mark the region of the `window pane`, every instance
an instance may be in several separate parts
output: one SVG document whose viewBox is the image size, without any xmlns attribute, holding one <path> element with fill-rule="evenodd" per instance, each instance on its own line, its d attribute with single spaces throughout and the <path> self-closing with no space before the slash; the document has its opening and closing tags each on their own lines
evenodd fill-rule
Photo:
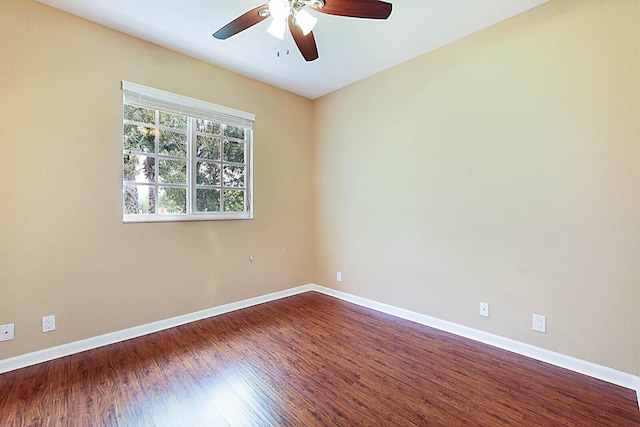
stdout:
<svg viewBox="0 0 640 427">
<path fill-rule="evenodd" d="M 230 214 L 248 212 L 248 201 L 252 197 L 250 160 L 252 131 L 240 121 L 219 119 L 232 111 L 196 101 L 191 105 L 187 98 L 168 96 L 163 100 L 168 103 L 161 107 L 145 101 L 145 96 L 152 96 L 155 91 L 124 82 L 124 101 L 122 106 L 123 120 L 122 158 L 123 178 L 123 213 L 125 222 L 144 222 L 149 220 L 160 221 L 171 221 L 237 218 L 245 218 L 246 215 Z M 210 114 L 204 113 L 198 117 L 186 112 L 195 107 L 206 109 Z"/>
<path fill-rule="evenodd" d="M 155 128 L 124 124 L 124 128 L 123 141 L 125 150 L 130 150 L 144 152 L 155 152 Z"/>
<path fill-rule="evenodd" d="M 220 168 L 218 164 L 206 162 L 197 162 L 196 166 L 197 170 L 196 183 L 202 185 L 220 185 Z"/>
<path fill-rule="evenodd" d="M 245 144 L 226 140 L 224 142 L 224 160 L 226 161 L 240 163 L 244 163 L 244 154 Z"/>
<path fill-rule="evenodd" d="M 220 159 L 220 141 L 218 138 L 210 137 L 202 135 L 198 135 L 196 145 L 196 157 L 205 159 L 218 160 Z"/>
<path fill-rule="evenodd" d="M 223 181 L 225 187 L 245 187 L 245 168 L 241 166 L 224 165 Z"/>
<path fill-rule="evenodd" d="M 224 127 L 224 136 L 234 138 L 240 139 L 244 139 L 244 128 L 238 127 L 228 126 L 228 125 Z"/>
<path fill-rule="evenodd" d="M 163 183 L 180 184 L 186 184 L 187 166 L 186 160 L 159 159 L 159 182 Z"/>
<path fill-rule="evenodd" d="M 160 125 L 173 128 L 185 130 L 187 129 L 187 116 L 161 111 L 159 111 L 159 121 Z"/>
<path fill-rule="evenodd" d="M 139 185 L 125 185 L 123 189 L 123 214 L 151 214 L 155 213 L 155 189 L 153 186 Z"/>
<path fill-rule="evenodd" d="M 185 157 L 187 156 L 187 134 L 183 133 L 167 131 L 162 131 L 160 135 L 159 141 L 159 145 L 160 153 L 165 154 L 176 156 Z"/>
<path fill-rule="evenodd" d="M 196 119 L 196 127 L 197 131 L 205 133 L 220 135 L 220 124 L 215 122 L 210 121 L 201 119 Z"/>
<path fill-rule="evenodd" d="M 196 190 L 196 210 L 199 212 L 220 212 L 220 190 L 214 189 L 208 189 L 200 188 Z"/>
<path fill-rule="evenodd" d="M 139 160 L 138 156 L 131 155 L 125 154 L 123 157 L 123 179 L 126 183 L 126 181 L 135 181 L 135 176 L 137 175 L 138 171 Z"/>
<path fill-rule="evenodd" d="M 155 158 L 150 156 L 125 154 L 123 157 L 123 177 L 125 181 L 148 182 L 152 183 L 155 182 Z"/>
<path fill-rule="evenodd" d="M 140 107 L 136 107 L 128 105 L 124 105 L 124 119 L 134 121 L 152 124 L 155 124 L 155 110 Z"/>
<path fill-rule="evenodd" d="M 186 188 L 159 187 L 159 214 L 179 214 L 186 213 Z"/>
<path fill-rule="evenodd" d="M 244 190 L 224 190 L 224 211 L 239 212 L 244 212 Z"/>
</svg>

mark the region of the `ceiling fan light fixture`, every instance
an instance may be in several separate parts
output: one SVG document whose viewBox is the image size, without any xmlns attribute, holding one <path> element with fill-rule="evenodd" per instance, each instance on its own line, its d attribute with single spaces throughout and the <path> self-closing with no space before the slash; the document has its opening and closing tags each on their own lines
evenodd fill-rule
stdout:
<svg viewBox="0 0 640 427">
<path fill-rule="evenodd" d="M 276 20 L 286 21 L 288 17 L 291 12 L 291 5 L 289 0 L 268 0 L 268 8 L 271 15 Z"/>
<path fill-rule="evenodd" d="M 285 36 L 286 30 L 286 20 L 280 19 L 276 19 L 274 18 L 271 23 L 269 27 L 267 28 L 267 32 L 273 36 L 283 41 Z"/>
<path fill-rule="evenodd" d="M 353 18 L 376 19 L 388 19 L 392 11 L 393 5 L 383 0 L 333 0 L 328 4 L 323 0 L 267 0 L 267 4 L 263 4 L 248 11 L 228 23 L 213 34 L 216 39 L 225 40 L 259 23 L 271 15 L 273 19 L 267 31 L 272 35 L 282 40 L 290 33 L 292 38 L 306 62 L 317 60 L 319 56 L 313 31 L 318 19 L 302 9 L 307 7 L 324 14 Z"/>
<path fill-rule="evenodd" d="M 313 30 L 317 23 L 318 19 L 310 14 L 305 10 L 298 10 L 294 15 L 294 21 L 296 25 L 300 27 L 302 31 L 305 36 L 309 34 Z"/>
</svg>

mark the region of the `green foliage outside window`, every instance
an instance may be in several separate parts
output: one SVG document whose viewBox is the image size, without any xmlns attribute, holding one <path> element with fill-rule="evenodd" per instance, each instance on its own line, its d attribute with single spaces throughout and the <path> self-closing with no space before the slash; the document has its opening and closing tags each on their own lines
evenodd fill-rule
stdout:
<svg viewBox="0 0 640 427">
<path fill-rule="evenodd" d="M 128 215 L 147 214 L 187 214 L 188 189 L 191 185 L 188 180 L 190 134 L 193 133 L 195 176 L 195 212 L 245 212 L 246 185 L 246 152 L 245 129 L 200 119 L 191 119 L 183 115 L 128 105 L 124 105 L 123 148 L 123 212 Z M 193 130 L 189 131 L 189 123 L 193 123 Z"/>
</svg>

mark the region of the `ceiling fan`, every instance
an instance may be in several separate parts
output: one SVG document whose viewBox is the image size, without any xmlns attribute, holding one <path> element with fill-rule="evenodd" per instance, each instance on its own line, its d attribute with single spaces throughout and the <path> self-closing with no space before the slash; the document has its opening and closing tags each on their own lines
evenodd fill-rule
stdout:
<svg viewBox="0 0 640 427">
<path fill-rule="evenodd" d="M 257 7 L 241 15 L 221 28 L 213 34 L 214 38 L 224 40 L 260 22 L 272 15 L 273 20 L 267 31 L 276 37 L 284 39 L 287 23 L 291 34 L 304 59 L 309 62 L 318 58 L 317 45 L 312 31 L 318 20 L 305 10 L 307 6 L 315 11 L 332 15 L 356 18 L 379 19 L 386 19 L 390 16 L 393 4 L 377 0 L 268 0 L 268 3 Z"/>
</svg>

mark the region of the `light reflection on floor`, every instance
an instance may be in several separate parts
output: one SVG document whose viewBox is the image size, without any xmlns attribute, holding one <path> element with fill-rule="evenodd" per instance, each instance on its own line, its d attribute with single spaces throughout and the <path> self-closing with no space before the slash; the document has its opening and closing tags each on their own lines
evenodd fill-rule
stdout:
<svg viewBox="0 0 640 427">
<path fill-rule="evenodd" d="M 192 389 L 184 393 L 170 393 L 147 402 L 147 413 L 153 413 L 153 419 L 150 424 L 145 423 L 141 425 L 152 425 L 161 427 L 216 426 L 262 426 L 270 424 L 260 413 L 259 406 L 264 400 L 260 398 L 255 382 L 250 381 L 243 369 L 237 366 L 221 372 L 201 383 L 202 388 L 196 392 Z"/>
</svg>

